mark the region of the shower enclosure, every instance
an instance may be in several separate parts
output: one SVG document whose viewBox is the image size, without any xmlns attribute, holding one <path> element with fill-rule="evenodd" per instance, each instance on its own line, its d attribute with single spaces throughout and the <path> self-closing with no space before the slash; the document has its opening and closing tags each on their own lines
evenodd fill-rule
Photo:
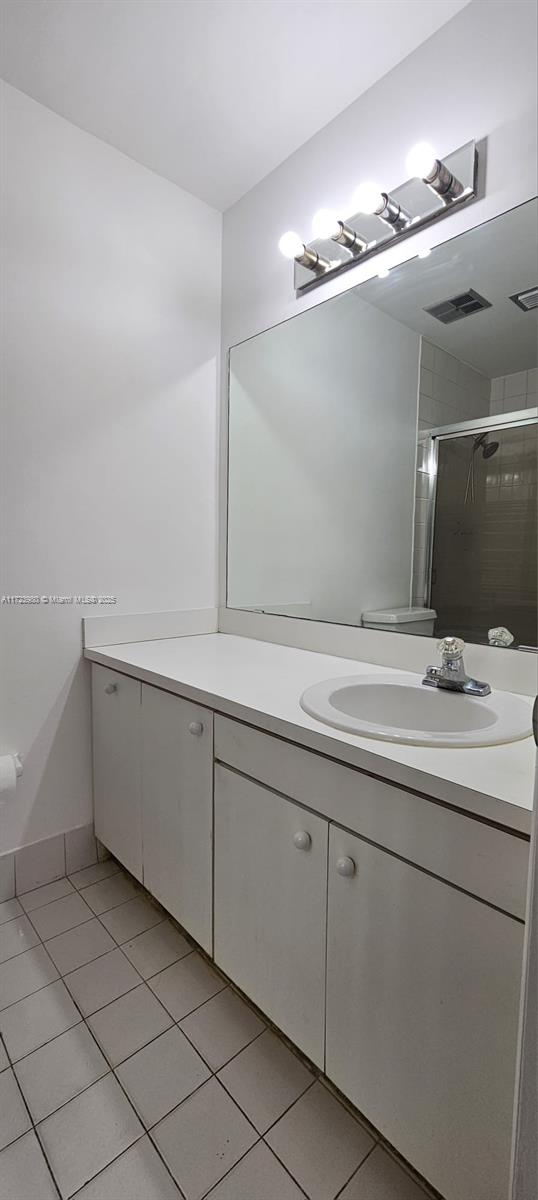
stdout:
<svg viewBox="0 0 538 1200">
<path fill-rule="evenodd" d="M 466 640 L 487 643 L 489 628 L 505 625 L 514 636 L 514 645 L 536 648 L 537 572 L 536 517 L 537 495 L 537 418 L 534 411 L 467 423 L 435 432 L 432 437 L 429 572 L 429 603 L 437 612 L 435 635 L 440 637 L 456 632 Z"/>
</svg>

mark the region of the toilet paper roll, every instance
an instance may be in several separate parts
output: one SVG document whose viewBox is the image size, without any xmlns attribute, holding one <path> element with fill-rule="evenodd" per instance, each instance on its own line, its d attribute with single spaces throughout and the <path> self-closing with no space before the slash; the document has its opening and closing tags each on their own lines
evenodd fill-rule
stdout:
<svg viewBox="0 0 538 1200">
<path fill-rule="evenodd" d="M 15 795 L 16 784 L 18 776 L 22 773 L 22 765 L 19 756 L 15 754 L 8 754 L 0 757 L 0 803 L 4 803 Z"/>
</svg>

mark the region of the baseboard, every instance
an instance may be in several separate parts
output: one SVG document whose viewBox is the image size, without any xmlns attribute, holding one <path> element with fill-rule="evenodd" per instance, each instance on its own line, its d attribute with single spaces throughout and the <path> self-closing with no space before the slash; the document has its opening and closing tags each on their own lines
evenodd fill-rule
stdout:
<svg viewBox="0 0 538 1200">
<path fill-rule="evenodd" d="M 108 853 L 96 839 L 92 823 L 50 837 L 14 850 L 0 856 L 0 903 L 82 869 L 108 857 Z"/>
</svg>

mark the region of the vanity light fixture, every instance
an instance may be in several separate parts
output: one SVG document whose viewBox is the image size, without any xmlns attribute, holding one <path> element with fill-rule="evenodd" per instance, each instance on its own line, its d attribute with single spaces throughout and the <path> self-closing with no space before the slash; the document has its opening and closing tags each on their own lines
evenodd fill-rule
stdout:
<svg viewBox="0 0 538 1200">
<path fill-rule="evenodd" d="M 387 193 L 380 190 L 378 186 L 371 182 L 363 182 L 357 189 L 354 198 L 358 211 L 368 215 L 375 215 L 392 227 L 395 232 L 400 232 L 408 226 L 411 221 L 411 215 L 405 211 L 397 201 Z"/>
<path fill-rule="evenodd" d="M 444 200 L 453 200 L 461 196 L 464 190 L 462 183 L 458 180 L 443 162 L 438 159 L 430 143 L 423 142 L 415 144 L 409 152 L 406 159 L 406 167 L 410 175 L 422 179 L 428 187 Z"/>
<path fill-rule="evenodd" d="M 330 261 L 320 256 L 316 250 L 305 245 L 299 235 L 292 231 L 288 231 L 281 236 L 279 243 L 279 248 L 284 257 L 293 260 L 317 274 L 323 274 L 332 267 Z"/>
<path fill-rule="evenodd" d="M 357 232 L 340 219 L 334 211 L 329 209 L 320 209 L 314 216 L 312 222 L 312 230 L 314 237 L 324 240 L 330 239 L 357 255 L 364 251 L 368 244 Z"/>
<path fill-rule="evenodd" d="M 419 230 L 449 216 L 458 205 L 471 202 L 477 198 L 477 174 L 478 154 L 475 141 L 469 141 L 439 160 L 432 146 L 420 142 L 410 152 L 407 161 L 412 176 L 388 193 L 375 183 L 364 181 L 357 190 L 352 204 L 344 205 L 345 218 L 333 209 L 321 208 L 315 213 L 312 224 L 313 233 L 308 243 L 297 233 L 286 232 L 278 242 L 282 253 L 293 261 L 295 291 L 298 296 L 322 285 L 328 279 L 363 264 L 370 258 L 406 239 L 411 239 Z M 412 248 L 406 258 L 428 258 L 429 248 L 420 250 Z M 397 263 L 390 262 L 388 271 Z"/>
</svg>

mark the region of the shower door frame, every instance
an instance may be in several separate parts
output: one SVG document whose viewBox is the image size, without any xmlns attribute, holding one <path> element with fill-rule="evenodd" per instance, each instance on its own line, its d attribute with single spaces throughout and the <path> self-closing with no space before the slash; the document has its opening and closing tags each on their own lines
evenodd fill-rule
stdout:
<svg viewBox="0 0 538 1200">
<path fill-rule="evenodd" d="M 426 549 L 424 565 L 423 585 L 424 605 L 431 608 L 431 598 L 435 517 L 439 447 L 439 442 L 463 436 L 474 435 L 538 423 L 538 408 L 534 407 L 487 417 L 464 421 L 431 429 L 428 434 L 427 441 L 429 486 L 428 491 L 428 509 L 426 527 Z"/>
</svg>

